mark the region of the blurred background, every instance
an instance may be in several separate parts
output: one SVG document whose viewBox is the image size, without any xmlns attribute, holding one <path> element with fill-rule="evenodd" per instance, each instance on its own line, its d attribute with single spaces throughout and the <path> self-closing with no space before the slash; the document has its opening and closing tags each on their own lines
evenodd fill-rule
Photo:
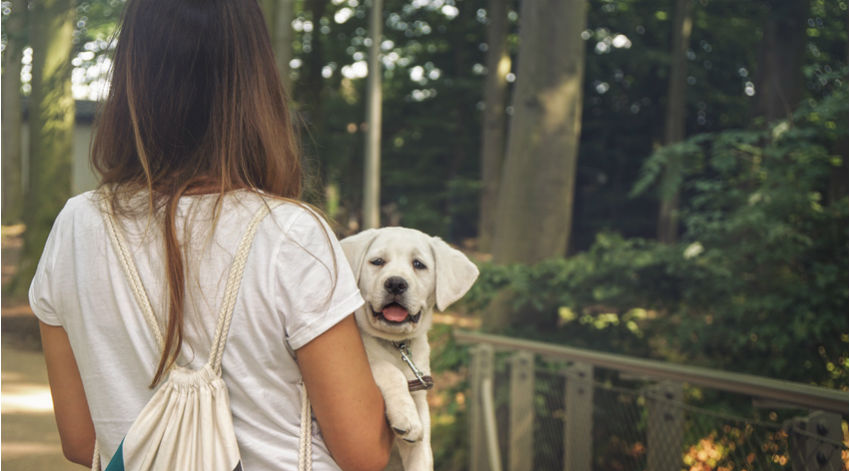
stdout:
<svg viewBox="0 0 849 471">
<path fill-rule="evenodd" d="M 434 367 L 444 380 L 432 397 L 437 470 L 475 467 L 470 421 L 469 346 L 457 344 L 451 333 L 458 327 L 596 351 L 813 385 L 849 397 L 849 4 L 841 0 L 261 0 L 279 65 L 299 123 L 308 178 L 305 199 L 326 211 L 340 237 L 374 225 L 406 225 L 439 236 L 467 252 L 481 267 L 481 278 L 456 311 L 440 317 L 434 331 Z M 3 0 L 2 6 L 3 465 L 16 469 L 57 469 L 61 460 L 39 358 L 37 329 L 24 295 L 52 222 L 68 197 L 97 186 L 88 162 L 88 148 L 98 101 L 108 90 L 113 37 L 124 2 L 120 0 Z M 786 447 L 753 465 L 748 452 L 737 462 L 728 457 L 752 422 L 790 420 L 761 403 L 720 397 L 689 385 L 683 395 L 708 413 L 734 413 L 743 425 L 707 421 L 674 447 L 685 457 L 678 469 L 784 469 L 792 465 Z M 646 469 L 647 419 L 636 392 L 630 415 L 612 417 L 633 435 L 610 441 L 611 429 L 596 423 L 593 469 Z M 533 435 L 546 449 L 532 453 L 537 470 L 564 466 L 562 430 L 537 419 Z M 534 385 L 536 415 L 565 422 L 565 404 L 549 402 L 566 387 L 563 378 Z M 498 442 L 506 466 L 513 446 L 502 425 Z M 778 439 L 773 429 L 758 436 L 754 449 L 767 449 Z M 495 390 L 495 409 L 507 411 L 509 398 Z M 560 370 L 536 357 L 530 365 L 548 372 Z M 849 462 L 846 447 L 833 445 L 843 467 Z M 838 443 L 849 441 L 844 410 Z M 25 460 L 58 456 L 49 467 Z M 625 386 L 597 371 L 595 381 Z"/>
</svg>

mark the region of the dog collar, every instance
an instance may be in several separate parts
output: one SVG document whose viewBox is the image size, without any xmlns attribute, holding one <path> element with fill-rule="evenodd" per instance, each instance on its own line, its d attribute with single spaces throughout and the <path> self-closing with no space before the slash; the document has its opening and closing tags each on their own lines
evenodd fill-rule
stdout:
<svg viewBox="0 0 849 471">
<path fill-rule="evenodd" d="M 392 343 L 399 350 L 401 358 L 408 366 L 416 377 L 416 379 L 408 381 L 408 388 L 410 392 L 422 390 L 428 390 L 434 387 L 434 382 L 432 376 L 424 375 L 416 366 L 412 361 L 410 352 L 406 341 Z"/>
</svg>

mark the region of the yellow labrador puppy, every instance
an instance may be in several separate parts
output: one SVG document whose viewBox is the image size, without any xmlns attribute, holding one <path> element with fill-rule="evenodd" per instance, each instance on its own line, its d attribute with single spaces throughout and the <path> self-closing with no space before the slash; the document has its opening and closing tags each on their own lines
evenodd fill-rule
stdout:
<svg viewBox="0 0 849 471">
<path fill-rule="evenodd" d="M 434 307 L 441 311 L 462 297 L 478 277 L 478 269 L 465 255 L 439 239 L 410 228 L 390 227 L 367 230 L 342 240 L 341 245 L 352 268 L 366 304 L 354 314 L 363 338 L 373 375 L 386 403 L 387 418 L 396 435 L 403 466 L 408 471 L 429 471 L 433 469 L 433 458 L 430 440 L 430 419 L 426 393 L 433 385 L 430 368 L 427 332 L 431 326 Z"/>
</svg>

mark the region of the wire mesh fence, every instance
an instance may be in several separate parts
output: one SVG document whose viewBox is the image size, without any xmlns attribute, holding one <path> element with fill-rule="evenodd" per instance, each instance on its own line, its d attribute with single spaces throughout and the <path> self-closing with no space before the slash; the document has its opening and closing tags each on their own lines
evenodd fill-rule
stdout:
<svg viewBox="0 0 849 471">
<path fill-rule="evenodd" d="M 759 402 L 748 396 L 699 387 L 660 383 L 643 378 L 633 378 L 616 371 L 596 368 L 586 384 L 591 388 L 591 423 L 582 429 L 589 447 L 591 469 L 598 471 L 686 470 L 691 471 L 800 471 L 849 470 L 849 432 L 845 418 L 833 413 L 821 420 L 807 410 L 781 404 Z M 568 470 L 569 448 L 566 444 L 566 433 L 569 417 L 566 395 L 567 383 L 578 379 L 565 370 L 566 363 L 546 362 L 537 358 L 534 370 L 532 470 Z M 499 355 L 494 366 L 496 416 L 502 469 L 510 470 L 510 448 L 510 363 L 504 355 Z"/>
</svg>

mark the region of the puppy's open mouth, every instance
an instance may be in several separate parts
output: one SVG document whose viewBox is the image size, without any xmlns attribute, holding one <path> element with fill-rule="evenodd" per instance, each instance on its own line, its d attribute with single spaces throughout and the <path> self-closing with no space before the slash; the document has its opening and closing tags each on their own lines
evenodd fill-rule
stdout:
<svg viewBox="0 0 849 471">
<path fill-rule="evenodd" d="M 399 324 L 407 322 L 417 323 L 421 316 L 421 311 L 415 315 L 411 315 L 405 307 L 397 303 L 391 303 L 383 307 L 382 311 L 376 311 L 372 308 L 373 315 L 391 324 Z"/>
</svg>

